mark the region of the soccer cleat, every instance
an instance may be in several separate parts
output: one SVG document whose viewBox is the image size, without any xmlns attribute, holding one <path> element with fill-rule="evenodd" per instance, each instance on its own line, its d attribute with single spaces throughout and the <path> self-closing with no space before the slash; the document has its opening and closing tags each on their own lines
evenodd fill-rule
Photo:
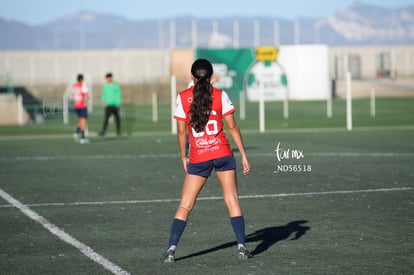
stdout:
<svg viewBox="0 0 414 275">
<path fill-rule="evenodd" d="M 238 249 L 238 258 L 243 260 L 253 257 L 253 256 L 246 247 L 242 246 L 239 248 Z"/>
<path fill-rule="evenodd" d="M 160 261 L 163 262 L 167 263 L 172 262 L 176 261 L 175 260 L 175 256 L 174 255 L 175 251 L 173 249 L 169 249 L 171 250 L 167 250 L 160 258 Z"/>
<path fill-rule="evenodd" d="M 75 142 L 79 142 L 79 134 L 78 133 L 74 133 L 73 136 Z"/>
<path fill-rule="evenodd" d="M 81 138 L 79 142 L 81 143 L 79 144 L 89 144 L 90 143 L 89 139 L 83 138 Z"/>
</svg>

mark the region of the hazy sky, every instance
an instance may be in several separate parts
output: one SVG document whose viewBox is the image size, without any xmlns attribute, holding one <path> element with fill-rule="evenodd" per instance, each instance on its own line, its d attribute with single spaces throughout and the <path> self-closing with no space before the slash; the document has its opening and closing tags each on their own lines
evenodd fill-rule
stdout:
<svg viewBox="0 0 414 275">
<path fill-rule="evenodd" d="M 149 19 L 168 18 L 183 15 L 191 15 L 199 18 L 214 17 L 221 17 L 231 15 L 253 16 L 254 15 L 266 15 L 275 16 L 287 19 L 293 19 L 300 16 L 313 17 L 324 17 L 338 10 L 351 6 L 356 0 L 241 0 L 209 0 L 203 1 L 185 0 L 77 0 L 0 0 L 0 18 L 19 21 L 31 24 L 44 23 L 63 16 L 83 11 L 90 11 L 120 15 L 131 20 Z M 414 4 L 414 0 L 364 0 L 359 2 L 389 8 L 395 8 L 402 7 Z"/>
</svg>

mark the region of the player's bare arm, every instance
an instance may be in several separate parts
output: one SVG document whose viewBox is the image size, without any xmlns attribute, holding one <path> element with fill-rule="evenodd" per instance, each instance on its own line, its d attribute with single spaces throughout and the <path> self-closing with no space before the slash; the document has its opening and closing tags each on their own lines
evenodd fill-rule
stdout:
<svg viewBox="0 0 414 275">
<path fill-rule="evenodd" d="M 186 145 L 187 133 L 186 122 L 182 120 L 177 120 L 177 136 L 179 147 L 180 152 L 183 163 L 184 170 L 185 170 L 187 174 L 187 168 L 189 161 L 189 159 L 186 153 Z"/>
<path fill-rule="evenodd" d="M 243 174 L 247 175 L 250 171 L 250 164 L 247 157 L 244 146 L 240 130 L 236 122 L 235 122 L 233 114 L 230 114 L 224 117 L 224 118 L 229 132 L 239 151 L 242 157 L 243 170 Z"/>
</svg>

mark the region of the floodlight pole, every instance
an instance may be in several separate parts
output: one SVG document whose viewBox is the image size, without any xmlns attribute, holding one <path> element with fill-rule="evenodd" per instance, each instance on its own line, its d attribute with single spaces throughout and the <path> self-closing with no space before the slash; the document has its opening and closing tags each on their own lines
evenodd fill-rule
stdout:
<svg viewBox="0 0 414 275">
<path fill-rule="evenodd" d="M 280 44 L 280 28 L 279 23 L 276 19 L 273 23 L 274 40 L 274 44 L 275 46 L 279 46 Z"/>
<path fill-rule="evenodd" d="M 299 19 L 296 19 L 294 22 L 294 43 L 295 45 L 299 45 L 300 43 L 300 28 Z"/>
<path fill-rule="evenodd" d="M 284 119 L 288 119 L 289 117 L 289 106 L 288 99 L 289 101 L 288 96 L 288 89 L 285 94 L 285 96 L 283 102 L 283 115 Z"/>
<path fill-rule="evenodd" d="M 87 81 L 88 82 L 87 84 L 89 91 L 88 108 L 88 112 L 92 112 L 93 110 L 93 103 L 94 105 L 93 98 L 93 83 L 92 76 L 88 75 L 86 75 Z"/>
<path fill-rule="evenodd" d="M 245 95 L 244 90 L 241 90 L 239 96 L 240 94 L 240 120 L 245 120 Z"/>
<path fill-rule="evenodd" d="M 175 49 L 176 47 L 176 24 L 174 20 L 171 20 L 170 23 L 170 49 Z"/>
<path fill-rule="evenodd" d="M 260 92 L 259 99 L 259 129 L 260 133 L 264 133 L 265 131 L 265 108 L 264 91 L 264 87 L 263 83 L 260 83 L 259 86 L 259 94 Z"/>
<path fill-rule="evenodd" d="M 372 88 L 371 92 L 370 103 L 370 113 L 371 117 L 375 117 L 376 115 L 375 96 L 376 98 L 375 92 L 375 88 Z"/>
<path fill-rule="evenodd" d="M 63 122 L 65 125 L 69 123 L 69 114 L 68 97 L 66 93 L 63 96 Z"/>
<path fill-rule="evenodd" d="M 18 94 L 17 99 L 17 108 L 18 118 L 18 122 L 19 126 L 22 126 L 23 124 L 23 114 L 24 110 L 23 103 L 23 98 L 21 94 Z"/>
<path fill-rule="evenodd" d="M 254 23 L 254 47 L 256 47 L 260 46 L 260 22 L 257 20 L 255 20 Z"/>
<path fill-rule="evenodd" d="M 152 121 L 154 122 L 158 122 L 158 96 L 157 92 L 153 92 L 152 95 Z"/>
<path fill-rule="evenodd" d="M 176 90 L 176 78 L 173 74 L 173 76 L 171 76 L 171 130 L 172 134 L 177 134 L 177 124 L 174 118 L 174 112 L 175 108 L 177 91 Z"/>
<path fill-rule="evenodd" d="M 326 104 L 327 110 L 326 109 L 327 114 L 327 118 L 332 118 L 332 88 L 331 86 L 331 90 L 328 91 L 327 100 L 327 106 Z M 332 85 L 334 85 L 333 82 Z"/>
<path fill-rule="evenodd" d="M 346 77 L 346 116 L 347 130 L 350 131 L 352 130 L 352 102 L 351 83 L 351 73 L 348 71 L 347 70 Z"/>
<path fill-rule="evenodd" d="M 191 27 L 191 38 L 192 48 L 196 48 L 197 46 L 198 41 L 197 40 L 197 22 L 196 20 L 192 20 Z"/>
<path fill-rule="evenodd" d="M 239 21 L 235 19 L 233 22 L 233 47 L 236 49 L 240 48 L 239 47 Z"/>
</svg>

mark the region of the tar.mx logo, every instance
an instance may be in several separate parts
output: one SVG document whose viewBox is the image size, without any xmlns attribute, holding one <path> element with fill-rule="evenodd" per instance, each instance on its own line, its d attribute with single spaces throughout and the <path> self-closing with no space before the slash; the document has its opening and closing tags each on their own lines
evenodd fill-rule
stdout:
<svg viewBox="0 0 414 275">
<path fill-rule="evenodd" d="M 276 152 L 276 156 L 279 162 L 284 159 L 300 159 L 304 158 L 304 155 L 303 150 L 297 149 L 285 149 L 280 147 L 280 142 L 279 142 L 275 151 Z"/>
<path fill-rule="evenodd" d="M 277 144 L 277 148 L 274 150 L 276 153 L 276 158 L 278 162 L 275 170 L 274 173 L 285 172 L 292 172 L 296 173 L 303 172 L 308 172 L 312 171 L 312 167 L 310 164 L 298 163 L 295 162 L 297 160 L 300 160 L 305 158 L 304 153 L 304 151 L 300 149 L 282 148 L 280 142 Z M 294 162 L 290 161 L 288 162 L 290 163 L 282 164 L 280 163 L 284 160 L 286 161 L 289 160 L 293 160 Z"/>
</svg>

